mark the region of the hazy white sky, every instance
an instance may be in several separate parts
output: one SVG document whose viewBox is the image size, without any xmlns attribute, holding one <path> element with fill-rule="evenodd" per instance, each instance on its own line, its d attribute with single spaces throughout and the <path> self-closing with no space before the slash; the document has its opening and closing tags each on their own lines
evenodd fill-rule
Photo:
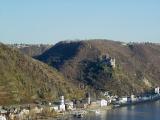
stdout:
<svg viewBox="0 0 160 120">
<path fill-rule="evenodd" d="M 136 41 L 144 42 L 142 41 L 160 42 L 160 0 L 0 0 L 0 42 L 9 43 L 55 43 L 62 40 L 66 40 L 71 39 L 71 40 L 78 39 L 92 39 L 97 38 L 104 39 L 109 39 L 123 41 L 133 41 L 138 42 Z"/>
</svg>

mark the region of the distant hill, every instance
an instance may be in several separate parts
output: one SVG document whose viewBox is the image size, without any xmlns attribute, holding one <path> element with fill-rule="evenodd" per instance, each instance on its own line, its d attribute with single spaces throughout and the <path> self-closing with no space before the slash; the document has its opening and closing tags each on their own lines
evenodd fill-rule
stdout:
<svg viewBox="0 0 160 120">
<path fill-rule="evenodd" d="M 64 95 L 66 99 L 67 98 L 71 98 L 80 97 L 83 95 L 84 91 L 80 90 L 77 86 L 73 85 L 70 81 L 64 78 L 62 74 L 57 71 L 56 69 L 52 68 L 45 64 L 36 60 L 35 60 L 28 56 L 21 53 L 16 49 L 11 48 L 6 46 L 7 45 L 0 44 L 0 103 L 1 105 L 6 104 L 23 103 L 32 102 L 35 100 L 41 99 L 52 100 L 58 99 L 60 95 Z"/>
<path fill-rule="evenodd" d="M 48 49 L 54 45 L 42 44 L 9 44 L 8 46 L 15 48 L 18 48 L 21 52 L 25 54 L 34 57 L 32 56 L 36 56 L 40 55 Z"/>
<path fill-rule="evenodd" d="M 37 59 L 46 63 L 54 67 L 64 74 L 64 76 L 72 81 L 77 81 L 85 86 L 89 86 L 97 91 L 104 91 L 109 90 L 114 94 L 123 95 L 135 93 L 140 93 L 149 90 L 158 85 L 160 86 L 160 47 L 158 44 L 146 43 L 127 43 L 129 44 L 114 41 L 106 40 L 89 40 L 87 41 L 82 41 L 60 42 L 55 45 L 36 58 Z M 106 62 L 106 57 L 114 59 L 115 57 L 115 68 L 111 65 Z"/>
</svg>

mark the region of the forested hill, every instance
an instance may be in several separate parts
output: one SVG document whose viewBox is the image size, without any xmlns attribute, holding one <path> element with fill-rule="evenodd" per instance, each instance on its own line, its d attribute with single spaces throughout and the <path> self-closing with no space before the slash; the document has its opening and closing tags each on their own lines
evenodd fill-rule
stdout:
<svg viewBox="0 0 160 120">
<path fill-rule="evenodd" d="M 100 91 L 104 91 L 108 90 L 115 94 L 122 95 L 130 94 L 135 93 L 140 93 L 148 90 L 160 84 L 160 45 L 151 43 L 125 43 L 107 40 L 100 40 L 96 40 L 80 41 L 73 41 L 67 42 L 69 41 L 60 42 L 55 45 L 46 51 L 41 55 L 36 58 L 43 62 L 44 62 L 62 72 L 64 76 L 74 82 L 78 82 L 91 87 L 96 90 Z M 115 61 L 115 68 L 110 64 L 111 60 Z"/>
<path fill-rule="evenodd" d="M 32 102 L 36 100 L 52 100 L 59 99 L 59 95 L 63 95 L 67 98 L 73 98 L 77 97 L 77 98 L 82 96 L 84 92 L 78 88 L 79 87 L 73 85 L 69 80 L 65 79 L 61 73 L 60 73 L 55 69 L 39 61 L 35 60 L 28 56 L 21 53 L 16 49 L 14 49 L 2 44 L 0 44 L 0 103 L 1 105 L 6 104 L 23 103 Z"/>
</svg>

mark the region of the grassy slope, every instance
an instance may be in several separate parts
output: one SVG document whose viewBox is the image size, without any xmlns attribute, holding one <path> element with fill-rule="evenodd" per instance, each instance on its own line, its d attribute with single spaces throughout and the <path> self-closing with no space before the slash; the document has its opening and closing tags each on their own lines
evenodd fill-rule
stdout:
<svg viewBox="0 0 160 120">
<path fill-rule="evenodd" d="M 70 81 L 65 79 L 62 74 L 61 74 L 54 69 L 45 64 L 33 59 L 28 56 L 24 55 L 18 51 L 14 49 L 8 47 L 2 44 L 0 44 L 0 99 L 0 104 L 22 103 L 30 102 L 37 99 L 44 99 L 44 98 L 49 100 L 56 99 L 60 96 L 58 95 L 64 95 L 68 98 L 81 97 L 82 93 L 83 92 L 76 87 L 74 87 L 74 86 Z"/>
</svg>

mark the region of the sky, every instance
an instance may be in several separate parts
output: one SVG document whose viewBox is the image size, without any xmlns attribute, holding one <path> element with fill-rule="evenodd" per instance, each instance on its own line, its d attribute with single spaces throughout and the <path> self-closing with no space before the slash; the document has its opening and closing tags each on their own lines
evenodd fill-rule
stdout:
<svg viewBox="0 0 160 120">
<path fill-rule="evenodd" d="M 37 44 L 41 43 L 46 44 L 53 44 L 63 40 L 69 40 L 102 39 L 107 39 L 126 42 L 156 42 L 160 43 L 160 0 L 0 0 L 0 42 L 7 43 L 26 43 Z"/>
</svg>

